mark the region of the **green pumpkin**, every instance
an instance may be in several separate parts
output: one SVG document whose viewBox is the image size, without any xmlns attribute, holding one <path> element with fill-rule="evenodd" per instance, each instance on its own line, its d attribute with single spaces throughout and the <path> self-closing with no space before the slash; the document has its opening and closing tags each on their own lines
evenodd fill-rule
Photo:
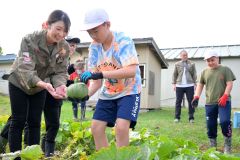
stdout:
<svg viewBox="0 0 240 160">
<path fill-rule="evenodd" d="M 81 83 L 81 82 L 79 83 L 75 83 L 73 84 L 68 87 L 67 88 L 67 93 L 68 97 L 73 98 L 81 99 L 88 95 L 88 89 L 85 83 Z"/>
</svg>

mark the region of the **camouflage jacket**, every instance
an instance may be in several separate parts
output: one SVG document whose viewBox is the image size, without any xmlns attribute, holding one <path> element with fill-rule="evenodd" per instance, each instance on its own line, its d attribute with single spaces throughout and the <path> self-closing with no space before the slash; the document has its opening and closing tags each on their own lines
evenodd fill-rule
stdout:
<svg viewBox="0 0 240 160">
<path fill-rule="evenodd" d="M 184 71 L 184 68 L 183 61 L 179 61 L 175 63 L 174 72 L 173 71 L 172 82 L 174 84 L 181 84 Z M 197 82 L 197 74 L 196 70 L 195 65 L 192 61 L 188 60 L 187 61 L 187 68 L 186 72 L 187 84 L 191 84 L 192 83 L 196 84 Z"/>
<path fill-rule="evenodd" d="M 46 82 L 50 82 L 53 86 L 55 88 L 61 85 L 65 85 L 67 78 L 67 69 L 69 54 L 69 47 L 68 43 L 64 40 L 51 46 L 51 49 L 48 48 L 46 40 L 47 31 L 43 30 L 42 31 L 38 31 L 28 35 L 23 38 L 21 44 L 20 50 L 16 59 L 13 64 L 11 69 L 9 78 L 9 82 L 21 89 L 27 94 L 32 95 L 44 89 L 36 86 L 37 83 L 41 80 Z"/>
</svg>

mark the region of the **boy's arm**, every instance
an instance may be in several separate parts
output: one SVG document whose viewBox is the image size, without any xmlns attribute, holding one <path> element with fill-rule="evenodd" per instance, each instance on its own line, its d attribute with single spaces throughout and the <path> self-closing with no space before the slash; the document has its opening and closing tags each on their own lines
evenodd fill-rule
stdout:
<svg viewBox="0 0 240 160">
<path fill-rule="evenodd" d="M 133 64 L 117 70 L 108 71 L 94 72 L 87 71 L 82 74 L 81 74 L 80 78 L 81 82 L 87 83 L 89 79 L 96 80 L 97 80 L 105 78 L 120 79 L 129 78 L 133 78 L 135 76 L 137 68 L 137 65 Z"/>
<path fill-rule="evenodd" d="M 102 84 L 102 80 L 100 79 L 98 80 L 94 80 L 90 81 L 90 84 L 88 88 L 88 96 L 90 97 L 95 94 L 98 89 L 101 88 Z"/>
<path fill-rule="evenodd" d="M 201 94 L 204 86 L 204 84 L 198 83 L 196 88 L 194 98 L 196 96 L 200 97 Z"/>
<path fill-rule="evenodd" d="M 229 96 L 233 86 L 233 81 L 228 81 L 227 83 L 226 81 L 226 86 L 224 94 L 225 94 Z"/>
</svg>

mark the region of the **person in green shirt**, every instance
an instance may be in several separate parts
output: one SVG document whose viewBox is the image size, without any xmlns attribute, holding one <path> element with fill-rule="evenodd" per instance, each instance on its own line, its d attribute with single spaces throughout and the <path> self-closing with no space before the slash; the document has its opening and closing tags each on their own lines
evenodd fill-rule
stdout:
<svg viewBox="0 0 240 160">
<path fill-rule="evenodd" d="M 200 95 L 201 95 L 204 86 L 205 84 L 206 102 L 205 106 L 207 129 L 207 134 L 210 141 L 210 147 L 217 147 L 217 142 L 216 140 L 217 136 L 217 120 L 219 115 L 220 122 L 222 133 L 224 136 L 224 153 L 228 154 L 231 153 L 231 139 L 232 135 L 231 118 L 231 98 L 230 94 L 233 85 L 233 81 L 236 80 L 235 76 L 229 67 L 223 66 L 219 64 L 219 57 L 217 52 L 213 50 L 209 50 L 205 55 L 204 59 L 206 62 L 208 67 L 202 71 L 199 82 L 197 86 L 194 98 L 191 104 L 195 107 L 197 107 Z"/>
</svg>

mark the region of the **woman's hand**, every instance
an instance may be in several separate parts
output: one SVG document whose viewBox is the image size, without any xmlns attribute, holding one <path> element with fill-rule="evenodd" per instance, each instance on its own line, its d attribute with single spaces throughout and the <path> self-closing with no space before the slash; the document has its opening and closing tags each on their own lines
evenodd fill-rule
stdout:
<svg viewBox="0 0 240 160">
<path fill-rule="evenodd" d="M 62 85 L 56 88 L 56 90 L 54 89 L 51 83 L 47 83 L 43 81 L 39 81 L 37 84 L 37 86 L 42 88 L 46 90 L 56 99 L 64 99 L 66 96 L 66 86 L 64 85 Z"/>
<path fill-rule="evenodd" d="M 35 85 L 37 86 L 47 90 L 50 94 L 50 92 L 55 92 L 55 90 L 52 85 L 52 84 L 44 82 L 45 81 L 40 81 Z"/>
<path fill-rule="evenodd" d="M 62 85 L 56 88 L 56 93 L 64 98 L 68 97 L 67 96 L 66 91 L 67 89 L 65 85 Z"/>
<path fill-rule="evenodd" d="M 55 92 L 55 90 L 52 85 L 53 84 L 47 83 L 45 83 L 44 88 L 45 89 L 49 92 Z"/>
<path fill-rule="evenodd" d="M 53 84 L 47 83 L 45 83 L 45 87 L 44 88 L 56 99 L 61 99 L 66 98 L 60 94 L 57 93 L 57 90 L 54 89 L 52 85 Z"/>
</svg>

